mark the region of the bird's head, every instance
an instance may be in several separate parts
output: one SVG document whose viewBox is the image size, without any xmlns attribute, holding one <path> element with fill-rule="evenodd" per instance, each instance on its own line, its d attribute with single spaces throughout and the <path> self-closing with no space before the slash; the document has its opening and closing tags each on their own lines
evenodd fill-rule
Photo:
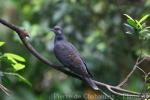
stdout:
<svg viewBox="0 0 150 100">
<path fill-rule="evenodd" d="M 53 31 L 56 35 L 60 35 L 63 34 L 63 30 L 60 26 L 56 26 L 52 29 L 50 30 Z"/>
</svg>

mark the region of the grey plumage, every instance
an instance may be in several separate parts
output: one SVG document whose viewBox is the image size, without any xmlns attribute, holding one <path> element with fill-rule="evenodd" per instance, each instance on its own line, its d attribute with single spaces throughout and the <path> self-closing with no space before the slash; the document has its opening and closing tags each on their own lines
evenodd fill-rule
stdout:
<svg viewBox="0 0 150 100">
<path fill-rule="evenodd" d="M 57 26 L 55 26 L 54 29 L 51 30 L 55 33 L 54 50 L 54 52 L 57 59 L 65 66 L 69 68 L 69 69 L 77 74 L 81 75 L 84 80 L 95 90 L 98 90 L 99 89 L 96 85 L 91 79 L 91 74 L 90 74 L 84 61 L 81 57 L 79 53 L 75 47 L 69 42 L 65 39 L 65 37 L 63 33 L 63 29 L 61 27 Z"/>
</svg>

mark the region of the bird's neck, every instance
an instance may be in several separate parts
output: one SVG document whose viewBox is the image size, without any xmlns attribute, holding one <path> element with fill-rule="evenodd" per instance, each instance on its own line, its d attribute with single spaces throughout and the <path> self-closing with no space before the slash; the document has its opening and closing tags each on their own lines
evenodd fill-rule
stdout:
<svg viewBox="0 0 150 100">
<path fill-rule="evenodd" d="M 66 40 L 64 36 L 65 35 L 56 35 L 55 38 L 55 44 L 57 42 Z"/>
</svg>

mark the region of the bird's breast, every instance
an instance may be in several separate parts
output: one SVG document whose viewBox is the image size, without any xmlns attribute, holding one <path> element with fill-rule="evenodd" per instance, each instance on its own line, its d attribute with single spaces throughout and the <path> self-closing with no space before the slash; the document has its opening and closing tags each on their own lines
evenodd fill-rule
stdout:
<svg viewBox="0 0 150 100">
<path fill-rule="evenodd" d="M 82 64 L 82 61 L 79 56 L 77 52 L 75 51 L 77 50 L 73 50 L 72 47 L 62 43 L 60 44 L 56 44 L 54 47 L 54 51 L 56 56 L 62 64 L 71 65 L 69 66 L 77 65 L 78 66 Z"/>
</svg>

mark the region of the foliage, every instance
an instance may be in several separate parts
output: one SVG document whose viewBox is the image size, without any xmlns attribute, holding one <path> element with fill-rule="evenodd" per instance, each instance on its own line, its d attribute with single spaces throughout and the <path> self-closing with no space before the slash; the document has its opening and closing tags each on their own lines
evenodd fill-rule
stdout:
<svg viewBox="0 0 150 100">
<path fill-rule="evenodd" d="M 125 33 L 136 35 L 138 35 L 138 38 L 142 40 L 142 42 L 147 40 L 150 39 L 150 29 L 149 31 L 150 26 L 146 26 L 146 22 L 145 24 L 146 19 L 148 19 L 149 15 L 148 14 L 143 16 L 140 20 L 133 19 L 133 18 L 126 14 L 124 14 L 128 19 L 127 20 L 128 24 L 125 24 L 127 28 L 131 28 L 129 29 L 133 31 L 128 31 Z M 150 72 L 149 72 L 144 76 L 145 80 L 144 78 L 145 82 L 145 87 L 146 89 L 144 90 L 149 90 L 145 93 L 150 93 L 149 91 L 150 89 L 150 85 L 149 81 L 150 79 L 150 75 L 149 77 Z M 142 57 L 142 53 L 143 53 L 141 49 L 141 55 Z M 147 55 L 144 57 L 148 56 L 150 55 Z M 143 72 L 145 73 L 144 69 Z"/>
<path fill-rule="evenodd" d="M 0 9 L 0 17 L 1 17 L 14 24 L 21 27 L 30 33 L 30 41 L 35 48 L 43 55 L 49 59 L 54 63 L 60 64 L 54 56 L 53 51 L 53 42 L 54 34 L 51 32 L 49 32 L 49 28 L 59 25 L 63 26 L 65 35 L 67 39 L 73 43 L 78 49 L 81 54 L 84 58 L 87 64 L 88 68 L 92 74 L 94 79 L 103 82 L 114 85 L 117 85 L 128 73 L 135 63 L 136 59 L 140 55 L 141 51 L 146 55 L 150 55 L 150 45 L 149 36 L 148 32 L 143 32 L 139 33 L 133 31 L 139 31 L 148 28 L 144 28 L 150 25 L 149 20 L 149 16 L 147 19 L 140 16 L 148 16 L 150 9 L 150 0 L 82 0 L 1 0 Z M 72 96 L 77 95 L 82 96 L 89 90 L 85 84 L 78 80 L 76 80 L 50 68 L 39 61 L 30 54 L 29 53 L 20 42 L 19 38 L 15 33 L 0 25 L 0 40 L 6 41 L 6 44 L 2 47 L 0 49 L 1 52 L 5 52 L 2 55 L 8 52 L 13 52 L 13 54 L 17 54 L 25 58 L 27 62 L 19 61 L 11 56 L 10 58 L 15 61 L 8 60 L 9 64 L 2 63 L 0 68 L 9 71 L 14 72 L 19 74 L 27 78 L 33 85 L 32 89 L 28 87 L 16 80 L 12 77 L 7 79 L 12 80 L 11 84 L 5 77 L 3 82 L 9 89 L 13 90 L 14 95 L 8 98 L 5 94 L 0 94 L 0 100 L 54 100 L 59 98 L 56 97 L 58 93 L 64 95 L 70 94 Z M 125 87 L 134 90 L 142 90 L 144 85 L 143 80 L 140 73 L 136 73 L 129 81 Z M 132 17 L 128 23 L 127 27 L 129 26 L 128 30 L 132 33 L 131 35 L 125 34 L 124 29 L 122 26 L 126 19 L 122 15 L 125 13 Z M 150 68 L 148 62 L 141 64 L 143 65 L 142 69 L 150 72 Z M 15 62 L 19 62 L 19 69 L 14 69 L 17 67 L 11 66 L 11 64 L 16 65 Z M 146 41 L 141 48 L 139 45 L 144 38 Z M 117 96 L 115 100 L 124 100 L 127 98 L 122 98 Z M 61 100 L 68 100 L 71 98 L 63 98 L 62 96 Z M 22 64 L 27 66 L 21 70 L 20 68 L 23 68 Z M 146 26 L 143 25 L 146 21 Z M 83 97 L 78 98 L 83 100 Z M 4 43 L 0 43 L 1 46 Z M 138 20 L 136 19 L 141 18 Z M 140 39 L 141 41 L 137 40 Z"/>
<path fill-rule="evenodd" d="M 25 65 L 19 62 L 25 62 L 25 59 L 22 57 L 18 55 L 11 53 L 4 53 L 4 55 L 1 51 L 0 53 L 1 54 L 0 57 L 0 62 L 6 61 L 5 62 L 10 64 L 12 66 L 10 67 L 14 67 L 13 68 L 12 72 L 5 72 L 1 70 L 0 72 L 0 76 L 1 78 L 0 79 L 2 79 L 2 77 L 8 75 L 12 76 L 16 76 L 18 79 L 19 80 L 24 82 L 31 86 L 31 83 L 29 81 L 19 74 L 14 71 L 17 71 L 21 70 L 25 68 Z M 1 41 L 0 42 L 0 47 L 4 45 L 6 43 Z M 2 65 L 1 67 L 3 67 Z"/>
<path fill-rule="evenodd" d="M 1 41 L 0 43 L 0 47 L 4 45 L 6 43 Z"/>
<path fill-rule="evenodd" d="M 139 35 L 139 39 L 144 39 L 142 40 L 149 39 L 150 37 L 150 32 L 149 28 L 150 30 L 150 26 L 146 26 L 145 20 L 148 19 L 149 15 L 148 14 L 144 16 L 139 20 L 134 19 L 129 16 L 130 15 L 124 14 L 128 19 L 127 20 L 128 24 L 124 24 L 129 28 L 131 28 L 129 29 L 133 31 L 129 31 L 125 32 L 131 34 L 133 33 L 131 32 L 135 32 L 133 34 L 136 34 Z"/>
</svg>

